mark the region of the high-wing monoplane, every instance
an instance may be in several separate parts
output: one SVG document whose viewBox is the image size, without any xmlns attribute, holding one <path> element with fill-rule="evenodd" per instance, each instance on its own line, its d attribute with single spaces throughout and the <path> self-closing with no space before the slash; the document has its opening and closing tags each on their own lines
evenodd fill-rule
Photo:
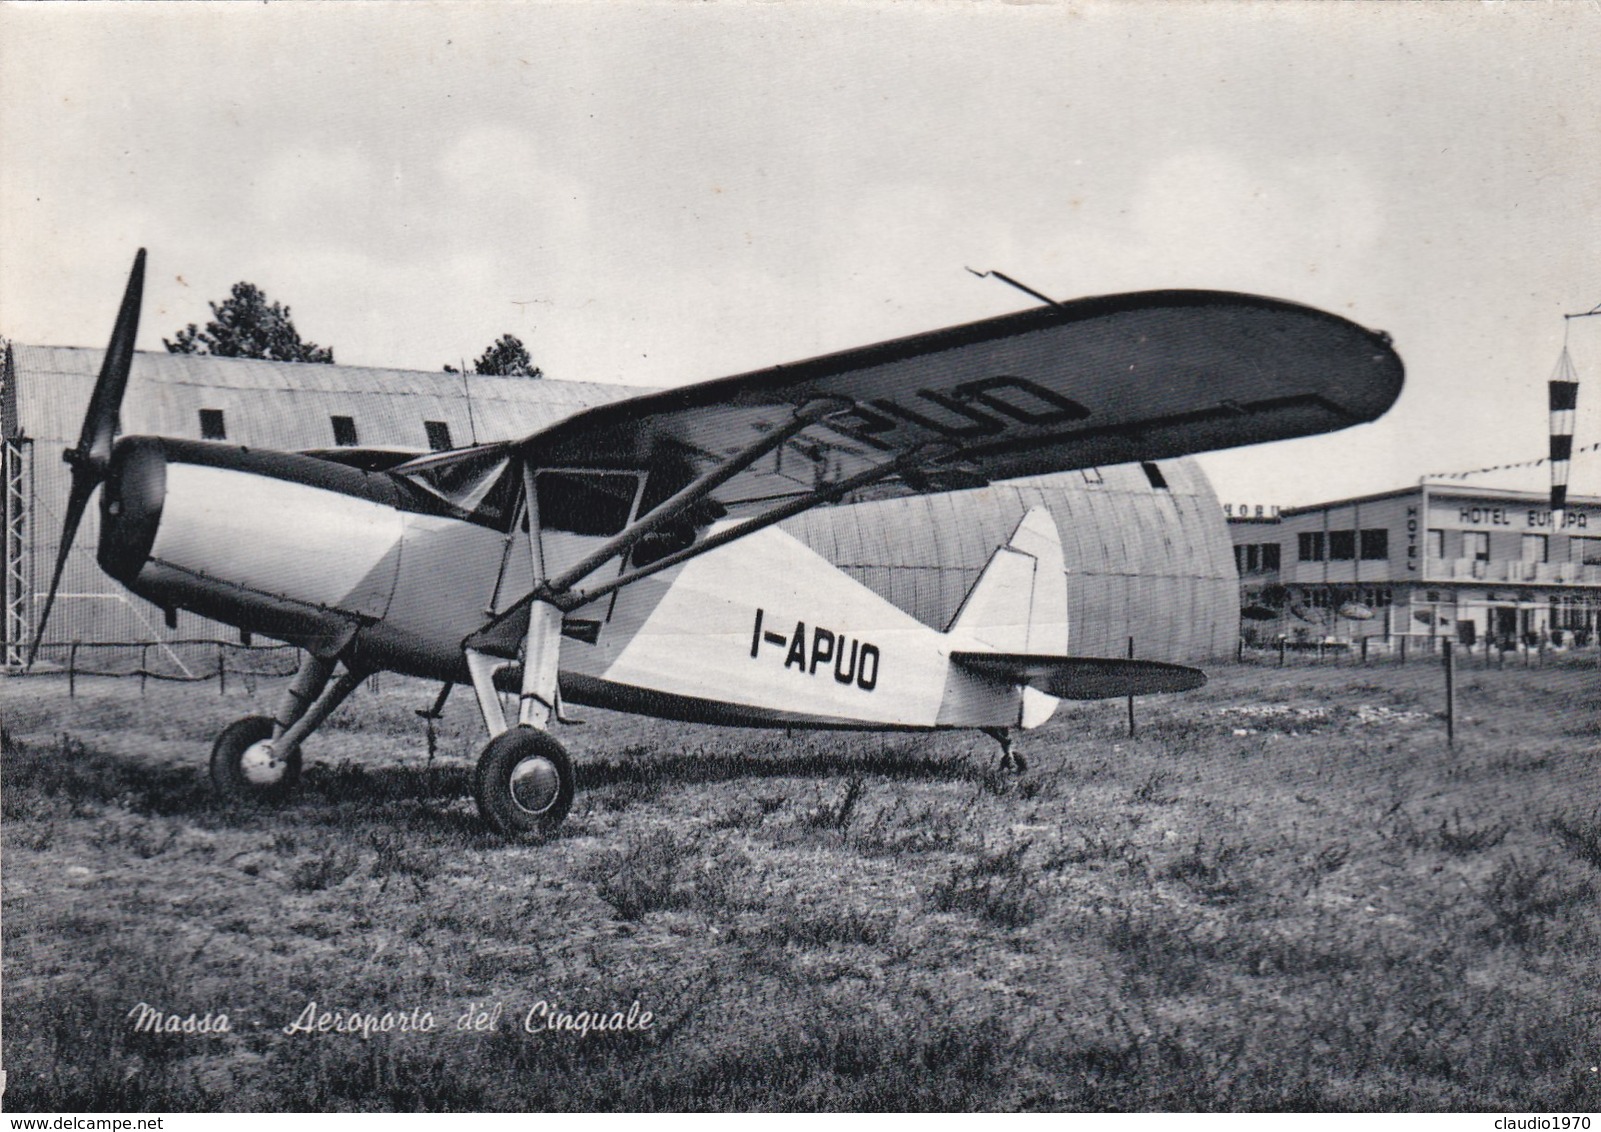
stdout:
<svg viewBox="0 0 1601 1132">
<path fill-rule="evenodd" d="M 139 320 L 145 253 L 138 252 L 77 446 L 65 454 L 73 473 L 63 539 L 35 643 L 36 651 L 73 537 L 96 486 L 101 488 L 98 563 L 131 591 L 167 610 L 183 609 L 303 648 L 305 657 L 273 716 L 246 716 L 220 732 L 211 755 L 212 782 L 226 796 L 277 797 L 298 780 L 303 742 L 370 673 L 394 671 L 473 689 L 490 738 L 477 763 L 474 792 L 484 820 L 508 837 L 551 832 L 564 819 L 574 795 L 574 767 L 548 729 L 568 701 L 666 718 L 743 725 L 854 729 L 980 729 L 996 737 L 1014 766 L 1013 732 L 1043 724 L 1060 701 L 1180 691 L 1203 683 L 1201 671 L 1174 664 L 1070 655 L 1061 535 L 1047 510 L 1030 510 L 989 562 L 944 630 L 922 624 L 779 529 L 782 519 L 861 496 L 943 492 L 1012 477 L 1180 455 L 1330 431 L 1378 418 L 1400 394 L 1403 367 L 1387 336 L 1318 310 L 1269 298 L 1207 291 L 1155 291 L 1065 302 L 589 409 L 523 439 L 412 458 L 345 459 L 169 437 L 116 435 Z M 504 693 L 517 695 L 515 718 L 507 719 Z"/>
</svg>

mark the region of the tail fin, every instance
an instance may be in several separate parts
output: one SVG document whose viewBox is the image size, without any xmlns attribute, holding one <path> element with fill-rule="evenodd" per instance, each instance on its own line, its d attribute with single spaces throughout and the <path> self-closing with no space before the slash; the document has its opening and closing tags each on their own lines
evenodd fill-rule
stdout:
<svg viewBox="0 0 1601 1132">
<path fill-rule="evenodd" d="M 1065 657 L 1068 651 L 1069 631 L 1064 559 L 1058 528 L 1045 507 L 1034 507 L 1024 516 L 1006 544 L 994 553 L 946 631 L 955 651 L 986 652 Z M 1042 725 L 1052 716 L 1059 700 L 1031 686 L 1023 690 L 1022 728 Z"/>
<path fill-rule="evenodd" d="M 1034 507 L 1023 517 L 1006 545 L 996 551 L 967 595 L 947 631 L 955 649 L 1064 656 L 1068 653 L 1068 617 L 1064 558 L 1057 526 L 1045 507 Z"/>
</svg>

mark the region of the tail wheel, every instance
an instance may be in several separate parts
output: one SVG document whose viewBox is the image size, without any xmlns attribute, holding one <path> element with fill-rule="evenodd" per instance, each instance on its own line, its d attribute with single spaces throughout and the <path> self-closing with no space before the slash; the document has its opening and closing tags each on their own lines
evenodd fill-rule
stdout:
<svg viewBox="0 0 1601 1132">
<path fill-rule="evenodd" d="M 214 790 L 224 799 L 278 800 L 290 792 L 298 782 L 301 770 L 301 752 L 297 749 L 281 759 L 274 750 L 272 737 L 274 722 L 270 717 L 250 716 L 236 721 L 223 730 L 215 741 L 211 755 L 210 772 Z"/>
<path fill-rule="evenodd" d="M 576 777 L 570 760 L 561 745 L 546 732 L 519 725 L 494 738 L 485 748 L 476 767 L 475 796 L 482 817 L 494 830 L 506 837 L 516 839 L 548 835 L 561 825 L 573 801 Z"/>
</svg>

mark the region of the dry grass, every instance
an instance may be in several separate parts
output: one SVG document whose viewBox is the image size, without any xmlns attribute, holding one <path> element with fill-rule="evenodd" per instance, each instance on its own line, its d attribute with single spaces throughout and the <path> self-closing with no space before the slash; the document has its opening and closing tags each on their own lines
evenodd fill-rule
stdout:
<svg viewBox="0 0 1601 1132">
<path fill-rule="evenodd" d="M 1121 702 L 1073 708 L 1022 742 L 1033 769 L 1021 780 L 993 772 L 994 744 L 961 733 L 921 738 L 745 732 L 665 724 L 589 711 L 589 726 L 560 731 L 580 765 L 580 793 L 563 833 L 543 845 L 505 845 L 481 830 L 469 799 L 471 762 L 481 742 L 467 695 L 452 700 L 432 758 L 413 713 L 431 691 L 394 678 L 356 698 L 309 747 L 305 787 L 281 809 L 219 806 L 208 797 L 204 761 L 213 732 L 270 702 L 276 683 L 229 690 L 84 680 L 74 701 L 55 680 L 0 681 L 7 741 L 0 777 L 4 819 L 4 1045 L 8 1110 L 1029 1109 L 1593 1110 L 1601 1106 L 1595 954 L 1601 941 L 1601 681 L 1590 668 L 1461 672 L 1458 747 L 1444 744 L 1437 668 L 1220 669 L 1204 691 L 1140 704 L 1140 737 L 1124 737 Z M 283 1034 L 311 999 L 320 1010 L 433 1011 L 436 1033 Z M 522 1017 L 540 999 L 573 1010 L 652 1010 L 652 1028 L 629 1033 L 523 1033 Z M 133 1033 L 125 1015 L 139 1001 L 182 1014 L 227 1011 L 233 1029 L 223 1036 Z M 456 1031 L 458 1016 L 504 1003 L 495 1030 Z"/>
</svg>

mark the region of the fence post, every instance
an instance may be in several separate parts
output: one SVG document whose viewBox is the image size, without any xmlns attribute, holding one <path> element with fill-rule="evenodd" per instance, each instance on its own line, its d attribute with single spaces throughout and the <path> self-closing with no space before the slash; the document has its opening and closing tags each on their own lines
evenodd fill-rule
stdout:
<svg viewBox="0 0 1601 1132">
<path fill-rule="evenodd" d="M 1404 633 L 1400 638 L 1399 663 L 1404 666 L 1407 660 L 1408 637 Z"/>
<path fill-rule="evenodd" d="M 146 692 L 148 676 L 148 653 L 149 643 L 141 644 L 140 674 L 141 682 L 141 696 L 144 696 Z"/>
<path fill-rule="evenodd" d="M 226 670 L 224 656 L 224 646 L 220 639 L 217 643 L 217 671 L 219 683 L 219 696 L 225 695 L 226 689 Z"/>
<path fill-rule="evenodd" d="M 1285 665 L 1286 647 L 1286 640 L 1282 635 L 1278 641 L 1278 665 L 1281 669 Z"/>
<path fill-rule="evenodd" d="M 1448 639 L 1444 644 L 1444 657 L 1447 731 L 1448 747 L 1454 747 L 1455 693 L 1455 660 L 1452 644 Z"/>
<path fill-rule="evenodd" d="M 1369 637 L 1365 636 L 1361 638 L 1361 666 L 1366 667 L 1368 663 Z"/>
<path fill-rule="evenodd" d="M 1131 739 L 1136 736 L 1136 728 L 1134 702 L 1134 696 L 1130 695 L 1127 699 L 1127 715 L 1128 734 Z M 1135 641 L 1131 635 L 1128 639 L 1128 659 L 1133 660 L 1135 653 Z"/>
<path fill-rule="evenodd" d="M 69 698 L 75 697 L 75 679 L 76 675 L 75 664 L 79 641 L 72 641 L 69 647 L 68 664 L 69 688 Z"/>
</svg>

